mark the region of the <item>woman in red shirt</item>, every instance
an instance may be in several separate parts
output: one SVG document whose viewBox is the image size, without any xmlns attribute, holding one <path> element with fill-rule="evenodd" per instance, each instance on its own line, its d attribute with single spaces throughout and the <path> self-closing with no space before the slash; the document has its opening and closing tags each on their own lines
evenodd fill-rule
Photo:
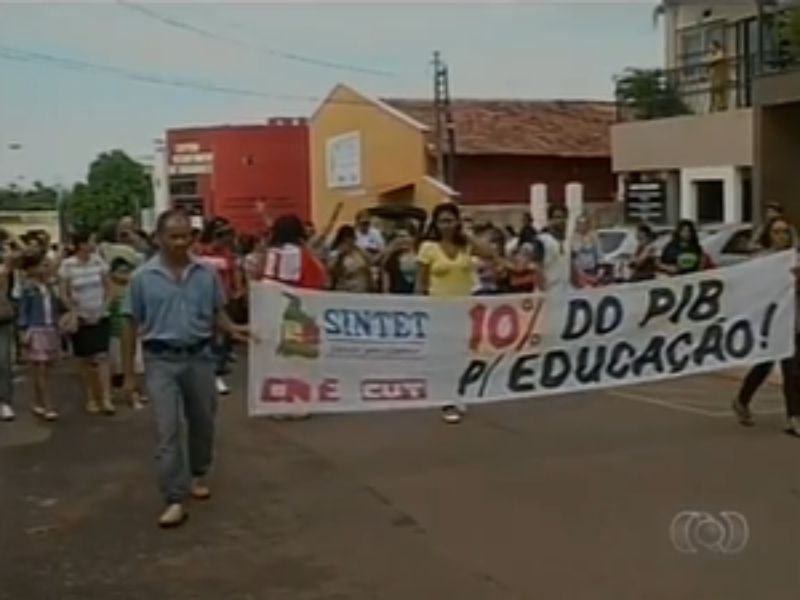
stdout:
<svg viewBox="0 0 800 600">
<path fill-rule="evenodd" d="M 324 267 L 307 244 L 306 229 L 302 221 L 296 215 L 288 214 L 277 218 L 273 224 L 265 261 L 264 278 L 301 288 L 312 289 L 325 289 L 327 285 L 327 273 Z"/>
</svg>

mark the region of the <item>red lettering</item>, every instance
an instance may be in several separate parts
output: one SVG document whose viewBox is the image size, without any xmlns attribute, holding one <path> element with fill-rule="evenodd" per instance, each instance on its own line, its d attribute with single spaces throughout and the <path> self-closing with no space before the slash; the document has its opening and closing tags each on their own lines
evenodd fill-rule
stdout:
<svg viewBox="0 0 800 600">
<path fill-rule="evenodd" d="M 339 383 L 338 379 L 326 379 L 321 384 L 315 385 L 296 378 L 268 378 L 263 381 L 261 398 L 262 402 L 277 403 L 312 402 L 312 401 L 333 402 L 340 400 Z"/>
<path fill-rule="evenodd" d="M 319 387 L 319 400 L 322 402 L 335 402 L 340 400 L 339 385 L 339 381 L 336 379 L 326 379 Z"/>
</svg>

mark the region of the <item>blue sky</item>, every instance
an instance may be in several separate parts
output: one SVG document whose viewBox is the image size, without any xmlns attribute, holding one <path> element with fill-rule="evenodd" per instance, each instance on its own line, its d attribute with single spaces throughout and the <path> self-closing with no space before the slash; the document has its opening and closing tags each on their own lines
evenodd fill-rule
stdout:
<svg viewBox="0 0 800 600">
<path fill-rule="evenodd" d="M 115 3 L 88 4 L 0 4 L 0 46 L 102 64 L 165 78 L 199 81 L 260 92 L 268 97 L 230 95 L 140 83 L 93 73 L 69 71 L 32 62 L 0 61 L 0 185 L 16 180 L 24 184 L 35 179 L 68 184 L 82 177 L 89 162 L 100 151 L 120 147 L 136 157 L 152 154 L 153 141 L 169 127 L 262 121 L 271 116 L 309 115 L 336 82 L 345 82 L 374 96 L 431 97 L 431 53 L 439 48 L 451 69 L 451 94 L 463 97 L 574 98 L 611 98 L 612 76 L 628 66 L 657 66 L 661 61 L 662 38 L 652 21 L 652 4 L 349 4 L 146 4 L 151 9 L 190 25 L 241 43 L 224 42 L 173 28 Z M 390 72 L 392 76 L 377 76 L 287 60 L 255 46 Z M 22 143 L 22 150 L 9 151 L 8 143 Z"/>
</svg>

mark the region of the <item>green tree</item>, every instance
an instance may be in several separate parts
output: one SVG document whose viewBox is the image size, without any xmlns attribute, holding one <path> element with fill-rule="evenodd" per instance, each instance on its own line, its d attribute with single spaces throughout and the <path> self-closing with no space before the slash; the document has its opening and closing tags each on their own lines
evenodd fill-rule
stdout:
<svg viewBox="0 0 800 600">
<path fill-rule="evenodd" d="M 32 188 L 26 189 L 21 188 L 14 184 L 4 188 L 0 188 L 0 210 L 9 211 L 17 211 L 56 210 L 58 202 L 58 192 L 55 188 L 43 185 L 40 181 L 36 181 Z"/>
<path fill-rule="evenodd" d="M 664 72 L 658 69 L 645 69 L 629 68 L 620 76 L 616 80 L 616 98 L 624 119 L 643 120 L 654 119 L 686 114 L 691 112 L 681 98 L 676 88 L 668 80 Z"/>
<path fill-rule="evenodd" d="M 131 158 L 122 150 L 114 150 L 99 155 L 90 165 L 86 182 L 75 185 L 69 198 L 68 209 L 69 219 L 74 226 L 95 229 L 105 220 L 130 215 L 137 216 L 141 209 L 151 207 L 153 202 L 151 182 L 145 167 Z"/>
<path fill-rule="evenodd" d="M 800 8 L 792 8 L 785 11 L 779 25 L 779 36 L 786 41 L 786 50 L 788 54 L 787 59 L 794 61 L 800 59 Z"/>
</svg>

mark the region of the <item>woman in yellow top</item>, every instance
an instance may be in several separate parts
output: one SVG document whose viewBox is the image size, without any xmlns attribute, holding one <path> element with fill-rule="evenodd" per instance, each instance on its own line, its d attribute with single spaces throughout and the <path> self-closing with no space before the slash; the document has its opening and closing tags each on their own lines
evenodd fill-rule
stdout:
<svg viewBox="0 0 800 600">
<path fill-rule="evenodd" d="M 485 259 L 497 259 L 496 254 L 490 246 L 471 239 L 464 233 L 459 209 L 454 203 L 444 203 L 436 206 L 433 212 L 427 238 L 420 246 L 417 257 L 418 266 L 416 290 L 417 294 L 441 297 L 470 296 L 475 283 L 472 257 L 475 255 Z M 465 408 L 448 405 L 443 408 L 443 419 L 448 423 L 459 423 Z"/>
</svg>

